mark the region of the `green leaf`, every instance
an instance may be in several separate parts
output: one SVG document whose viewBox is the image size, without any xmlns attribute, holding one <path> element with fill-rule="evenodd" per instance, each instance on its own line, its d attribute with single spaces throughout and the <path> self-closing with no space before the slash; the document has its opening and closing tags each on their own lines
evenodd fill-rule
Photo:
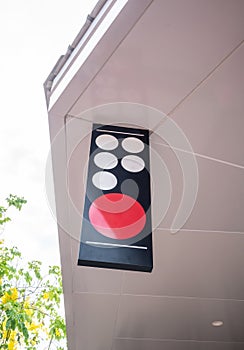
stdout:
<svg viewBox="0 0 244 350">
<path fill-rule="evenodd" d="M 6 330 L 11 330 L 12 328 L 12 319 L 10 318 L 8 318 L 6 324 Z"/>
<path fill-rule="evenodd" d="M 7 204 L 8 202 L 9 207 L 12 206 L 14 206 L 16 209 L 21 210 L 23 205 L 27 203 L 27 199 L 26 201 L 23 197 L 19 197 L 15 195 L 10 194 L 9 197 L 6 198 Z"/>
<path fill-rule="evenodd" d="M 15 330 L 16 326 L 16 321 L 17 320 L 13 319 L 11 321 L 11 329 L 14 330 Z"/>
</svg>

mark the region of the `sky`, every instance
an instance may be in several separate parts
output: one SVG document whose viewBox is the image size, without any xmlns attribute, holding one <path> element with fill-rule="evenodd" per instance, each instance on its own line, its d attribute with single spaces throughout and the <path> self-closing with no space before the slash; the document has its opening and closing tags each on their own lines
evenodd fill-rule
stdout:
<svg viewBox="0 0 244 350">
<path fill-rule="evenodd" d="M 1 92 L 0 164 L 1 188 L 0 205 L 4 204 L 4 200 L 10 193 L 25 197 L 28 202 L 21 212 L 12 209 L 10 213 L 12 220 L 6 227 L 0 238 L 4 238 L 7 243 L 15 245 L 20 249 L 24 257 L 29 260 L 35 259 L 40 260 L 46 265 L 60 264 L 57 229 L 55 219 L 49 209 L 45 191 L 45 168 L 50 146 L 47 112 L 43 87 L 43 83 L 51 71 L 60 56 L 66 53 L 67 47 L 71 44 L 84 23 L 87 16 L 96 4 L 97 0 L 11 0 L 1 1 L 0 10 L 1 55 L 0 60 Z"/>
</svg>

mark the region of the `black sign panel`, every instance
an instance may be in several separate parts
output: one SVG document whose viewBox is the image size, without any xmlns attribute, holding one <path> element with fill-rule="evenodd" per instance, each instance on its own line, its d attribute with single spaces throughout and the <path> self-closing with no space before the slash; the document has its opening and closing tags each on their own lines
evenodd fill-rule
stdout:
<svg viewBox="0 0 244 350">
<path fill-rule="evenodd" d="M 92 132 L 85 201 L 82 224 L 81 238 L 78 265 L 131 270 L 151 272 L 153 266 L 152 251 L 151 204 L 150 185 L 149 142 L 149 130 L 130 128 L 115 126 L 94 124 Z"/>
</svg>

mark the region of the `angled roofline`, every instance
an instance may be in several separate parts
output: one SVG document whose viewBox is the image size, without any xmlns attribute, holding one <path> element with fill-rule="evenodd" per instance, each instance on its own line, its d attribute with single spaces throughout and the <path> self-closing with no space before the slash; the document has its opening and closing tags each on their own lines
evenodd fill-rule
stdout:
<svg viewBox="0 0 244 350">
<path fill-rule="evenodd" d="M 99 0 L 95 6 L 90 14 L 88 14 L 86 21 L 77 35 L 71 45 L 69 45 L 66 53 L 60 57 L 45 81 L 43 85 L 44 89 L 47 107 L 49 106 L 49 102 L 52 88 L 54 80 L 62 69 L 70 57 L 72 53 L 77 46 L 80 41 L 87 31 L 92 23 L 106 3 L 109 1 L 107 0 Z"/>
</svg>

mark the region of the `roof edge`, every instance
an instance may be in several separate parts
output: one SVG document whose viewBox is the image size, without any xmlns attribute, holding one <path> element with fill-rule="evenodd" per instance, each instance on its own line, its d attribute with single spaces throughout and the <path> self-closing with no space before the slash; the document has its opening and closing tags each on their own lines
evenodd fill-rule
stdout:
<svg viewBox="0 0 244 350">
<path fill-rule="evenodd" d="M 61 56 L 60 57 L 53 68 L 51 72 L 48 76 L 43 85 L 45 94 L 47 108 L 48 108 L 50 99 L 51 91 L 53 83 L 54 80 L 70 57 L 73 51 L 77 46 L 80 41 L 85 34 L 96 17 L 107 2 L 109 0 L 99 0 L 95 6 L 90 14 L 88 14 L 86 21 L 77 35 L 71 45 L 69 45 L 67 50 L 65 54 Z"/>
</svg>

